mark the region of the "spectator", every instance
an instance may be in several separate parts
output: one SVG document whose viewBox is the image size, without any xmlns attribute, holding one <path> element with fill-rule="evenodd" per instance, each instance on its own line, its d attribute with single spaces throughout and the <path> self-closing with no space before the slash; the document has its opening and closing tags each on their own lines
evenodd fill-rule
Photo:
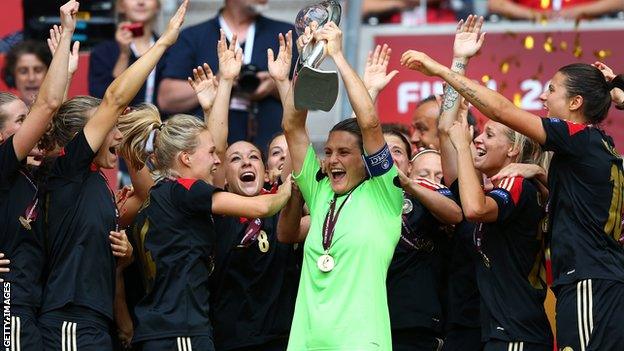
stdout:
<svg viewBox="0 0 624 351">
<path fill-rule="evenodd" d="M 158 37 L 154 30 L 154 23 L 160 9 L 160 0 L 117 0 L 117 13 L 126 19 L 118 24 L 114 40 L 105 41 L 94 48 L 90 56 L 89 83 L 89 94 L 98 98 L 102 98 L 107 88 L 120 74 L 153 46 Z M 157 102 L 154 95 L 158 87 L 164 65 L 162 60 L 150 74 L 146 82 L 131 103 L 132 107 L 144 102 L 153 103 Z"/>
<path fill-rule="evenodd" d="M 19 97 L 30 107 L 33 103 L 46 74 L 52 58 L 52 56 L 45 44 L 32 41 L 24 41 L 14 46 L 8 53 L 6 59 L 6 64 L 2 76 L 8 87 L 17 89 Z"/>
<path fill-rule="evenodd" d="M 624 10 L 624 4 L 619 0 L 570 0 L 546 2 L 538 0 L 488 0 L 488 5 L 490 12 L 497 13 L 505 17 L 513 19 L 538 20 L 542 18 L 551 17 L 561 17 L 567 19 L 589 18 L 596 17 L 614 12 Z"/>
<path fill-rule="evenodd" d="M 250 64 L 256 67 L 258 71 L 255 75 L 261 83 L 249 94 L 240 93 L 240 83 L 234 90 L 231 100 L 229 118 L 229 144 L 241 140 L 251 140 L 257 145 L 267 145 L 271 137 L 281 129 L 282 106 L 277 96 L 275 85 L 267 71 L 267 49 L 272 48 L 276 53 L 278 49 L 278 33 L 285 33 L 295 28 L 290 24 L 269 19 L 260 14 L 261 9 L 266 6 L 268 0 L 225 0 L 225 5 L 214 18 L 184 30 L 178 42 L 167 54 L 163 80 L 159 89 L 158 102 L 163 110 L 174 113 L 190 111 L 200 117 L 202 113 L 195 93 L 187 81 L 192 69 L 206 62 L 215 71 L 218 67 L 217 53 L 215 49 L 220 33 L 219 28 L 224 29 L 229 42 L 235 34 L 243 49 L 243 67 L 241 77 L 245 74 L 246 67 Z"/>
</svg>

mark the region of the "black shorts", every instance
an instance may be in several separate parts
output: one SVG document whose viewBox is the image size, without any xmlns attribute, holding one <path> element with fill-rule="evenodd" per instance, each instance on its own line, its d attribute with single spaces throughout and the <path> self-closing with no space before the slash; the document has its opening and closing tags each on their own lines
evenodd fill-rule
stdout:
<svg viewBox="0 0 624 351">
<path fill-rule="evenodd" d="M 624 303 L 624 283 L 616 281 L 592 279 L 587 279 L 576 283 L 563 286 L 558 290 L 556 308 L 557 340 L 559 349 L 571 348 L 575 351 L 607 351 L 624 349 Z"/>
<path fill-rule="evenodd" d="M 424 328 L 409 328 L 405 329 L 392 329 L 392 335 L 393 351 L 440 351 L 442 347 L 443 342 L 434 331 Z"/>
<path fill-rule="evenodd" d="M 146 351 L 213 351 L 215 350 L 211 336 L 192 336 L 190 337 L 178 337 L 150 340 L 139 342 L 141 350 Z"/>
<path fill-rule="evenodd" d="M 16 351 L 41 350 L 43 349 L 41 334 L 36 321 L 36 315 L 33 309 L 27 307 L 17 306 L 11 306 L 10 327 L 10 340 L 3 340 L 9 344 L 3 344 L 4 347 L 9 346 L 6 350 Z"/>
<path fill-rule="evenodd" d="M 112 350 L 112 343 L 109 331 L 109 322 L 107 318 L 100 314 L 87 308 L 75 307 L 65 308 L 44 313 L 39 318 L 39 324 L 44 346 L 43 350 L 66 351 L 103 351 Z"/>
<path fill-rule="evenodd" d="M 479 351 L 483 350 L 483 344 L 481 340 L 481 328 L 455 327 L 447 331 L 442 349 L 442 351 Z"/>
<path fill-rule="evenodd" d="M 513 342 L 498 340 L 491 340 L 487 342 L 486 341 L 483 351 L 553 351 L 553 345 L 548 345 L 538 344 L 523 342 Z"/>
</svg>

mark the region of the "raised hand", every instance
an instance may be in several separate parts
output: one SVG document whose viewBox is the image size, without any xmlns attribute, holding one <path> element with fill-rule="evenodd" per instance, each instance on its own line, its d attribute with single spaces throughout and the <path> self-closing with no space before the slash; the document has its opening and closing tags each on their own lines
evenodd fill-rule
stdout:
<svg viewBox="0 0 624 351">
<path fill-rule="evenodd" d="M 59 44 L 61 39 L 62 28 L 56 25 L 54 25 L 50 30 L 50 38 L 47 39 L 47 44 L 53 56 Z M 79 60 L 79 54 L 80 42 L 76 41 L 74 43 L 70 53 L 68 68 L 68 72 L 71 76 L 77 71 Z"/>
<path fill-rule="evenodd" d="M 388 74 L 387 71 L 389 61 L 392 50 L 385 44 L 383 46 L 377 45 L 374 52 L 369 52 L 363 78 L 363 82 L 366 88 L 371 91 L 379 92 L 384 89 L 391 80 L 398 74 L 398 70 L 394 70 Z"/>
<path fill-rule="evenodd" d="M 598 61 L 596 61 L 591 65 L 599 69 L 605 78 L 605 80 L 610 81 L 616 76 L 612 69 L 608 66 L 602 62 Z"/>
<path fill-rule="evenodd" d="M 66 3 L 60 7 L 60 11 L 61 25 L 62 29 L 70 33 L 74 32 L 76 25 L 76 16 L 78 12 L 79 8 L 79 4 L 76 0 L 71 0 Z"/>
<path fill-rule="evenodd" d="M 299 54 L 301 55 L 302 52 L 304 47 L 314 38 L 314 34 L 316 31 L 318 27 L 318 23 L 316 21 L 312 21 L 309 26 L 306 27 L 304 31 L 298 38 L 296 43 Z"/>
<path fill-rule="evenodd" d="M 282 82 L 288 80 L 291 67 L 292 55 L 292 31 L 289 31 L 285 36 L 280 33 L 278 37 L 279 41 L 279 50 L 276 58 L 273 51 L 270 47 L 267 51 L 268 61 L 268 68 L 270 76 L 277 82 Z"/>
<path fill-rule="evenodd" d="M 459 150 L 460 148 L 469 147 L 472 142 L 472 134 L 471 129 L 467 121 L 466 115 L 460 117 L 460 121 L 455 121 L 448 131 L 449 138 L 456 149 Z"/>
<path fill-rule="evenodd" d="M 325 47 L 326 54 L 331 57 L 342 54 L 342 32 L 338 26 L 333 22 L 327 22 L 321 30 L 314 33 L 314 39 L 317 41 L 325 40 L 327 43 Z"/>
<path fill-rule="evenodd" d="M 440 70 L 443 66 L 425 54 L 421 52 L 413 50 L 409 50 L 404 52 L 402 56 L 400 61 L 401 65 L 409 69 L 418 71 L 426 75 L 430 76 L 439 75 Z"/>
<path fill-rule="evenodd" d="M 193 70 L 193 78 L 188 77 L 188 82 L 194 90 L 201 106 L 203 110 L 209 110 L 212 106 L 216 97 L 217 93 L 218 82 L 216 78 L 213 74 L 208 64 L 204 63 L 203 66 L 199 66 Z"/>
<path fill-rule="evenodd" d="M 453 50 L 455 58 L 469 58 L 475 55 L 480 49 L 484 41 L 485 33 L 481 33 L 481 29 L 484 22 L 484 18 L 473 15 L 469 15 L 465 22 L 462 20 L 458 23 L 455 36 Z"/>
<path fill-rule="evenodd" d="M 168 26 L 166 30 L 163 34 L 157 41 L 167 46 L 173 45 L 176 41 L 180 32 L 181 27 L 184 21 L 188 6 L 189 0 L 184 0 L 184 1 L 170 20 Z"/>
<path fill-rule="evenodd" d="M 228 48 L 224 31 L 221 29 L 220 38 L 217 44 L 217 48 L 219 64 L 219 76 L 224 79 L 234 79 L 239 75 L 242 64 L 242 50 L 237 47 L 237 36 L 234 35 Z"/>
</svg>

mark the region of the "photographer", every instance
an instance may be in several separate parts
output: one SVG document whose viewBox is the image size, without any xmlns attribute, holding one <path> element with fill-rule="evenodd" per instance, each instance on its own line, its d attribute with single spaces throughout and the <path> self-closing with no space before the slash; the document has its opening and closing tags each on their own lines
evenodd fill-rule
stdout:
<svg viewBox="0 0 624 351">
<path fill-rule="evenodd" d="M 267 4 L 268 0 L 225 0 L 225 4 L 216 17 L 184 30 L 175 46 L 167 53 L 162 83 L 158 92 L 158 104 L 164 110 L 171 113 L 191 112 L 197 116 L 202 115 L 196 96 L 186 79 L 191 70 L 206 61 L 215 72 L 218 67 L 217 53 L 214 49 L 219 38 L 220 28 L 224 29 L 229 43 L 235 34 L 243 51 L 243 66 L 231 98 L 229 118 L 229 144 L 241 140 L 251 140 L 257 145 L 267 145 L 271 137 L 281 129 L 282 108 L 277 96 L 275 85 L 267 71 L 267 49 L 272 48 L 276 53 L 278 48 L 277 37 L 279 33 L 286 33 L 295 28 L 290 24 L 269 19 L 260 14 Z"/>
</svg>

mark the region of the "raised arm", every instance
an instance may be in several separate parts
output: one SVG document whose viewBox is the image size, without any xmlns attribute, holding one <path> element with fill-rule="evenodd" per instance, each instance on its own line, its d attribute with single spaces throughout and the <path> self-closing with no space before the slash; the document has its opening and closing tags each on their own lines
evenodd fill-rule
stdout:
<svg viewBox="0 0 624 351">
<path fill-rule="evenodd" d="M 445 88 L 442 106 L 438 123 L 438 131 L 440 142 L 440 148 L 444 178 L 444 183 L 449 186 L 457 177 L 457 164 L 456 153 L 448 136 L 448 130 L 458 118 L 462 104 L 462 100 L 457 92 L 452 86 L 447 84 Z M 485 33 L 481 33 L 481 29 L 484 21 L 483 17 L 469 15 L 465 22 L 462 20 L 458 23 L 453 48 L 453 57 L 451 66 L 451 70 L 460 75 L 464 75 L 469 59 L 479 51 L 483 43 Z M 462 112 L 467 113 L 467 110 Z"/>
<path fill-rule="evenodd" d="M 434 190 L 429 189 L 419 184 L 416 179 L 411 179 L 399 170 L 399 179 L 402 187 L 405 191 L 413 196 L 429 210 L 434 217 L 444 224 L 458 224 L 463 218 L 462 211 L 456 202 Z"/>
<path fill-rule="evenodd" d="M 335 23 L 329 22 L 314 36 L 318 40 L 327 40 L 326 50 L 328 54 L 335 62 L 344 83 L 348 96 L 350 102 L 357 119 L 358 124 L 362 132 L 363 143 L 366 154 L 371 155 L 380 151 L 385 144 L 381 127 L 373 102 L 367 90 L 362 81 L 347 61 L 342 52 L 342 32 Z"/>
<path fill-rule="evenodd" d="M 79 3 L 74 0 L 71 0 L 62 6 L 60 10 L 62 29 L 60 36 L 59 44 L 40 89 L 37 97 L 21 128 L 16 133 L 13 138 L 13 143 L 17 158 L 22 161 L 34 147 L 45 132 L 54 114 L 63 102 L 65 87 L 67 83 L 68 75 L 68 67 L 71 38 L 75 29 L 76 17 L 79 7 Z"/>
<path fill-rule="evenodd" d="M 95 151 L 99 149 L 110 130 L 115 126 L 120 115 L 135 96 L 151 72 L 166 50 L 168 48 L 175 43 L 180 31 L 188 5 L 188 0 L 185 0 L 171 19 L 166 31 L 148 51 L 117 78 L 113 81 L 106 91 L 102 102 L 94 114 L 88 122 L 84 129 L 85 136 L 92 150 Z"/>
<path fill-rule="evenodd" d="M 363 77 L 363 82 L 373 102 L 376 102 L 378 95 L 390 82 L 398 73 L 398 71 L 394 70 L 389 73 L 387 71 L 390 58 L 392 51 L 386 43 L 383 46 L 379 45 L 376 46 L 375 50 L 368 53 L 366 65 Z"/>
<path fill-rule="evenodd" d="M 457 92 L 463 96 L 475 107 L 489 118 L 502 124 L 531 138 L 540 144 L 544 144 L 546 140 L 546 134 L 541 121 L 540 117 L 517 107 L 510 101 L 500 94 L 479 84 L 468 78 L 456 73 L 432 59 L 424 53 L 412 50 L 404 53 L 401 59 L 401 64 L 407 68 L 419 71 L 429 76 L 437 76 L 443 79 L 454 88 Z"/>
<path fill-rule="evenodd" d="M 68 92 L 73 76 L 78 68 L 79 62 L 79 58 L 80 42 L 76 40 L 71 48 L 68 65 L 68 75 L 65 87 L 63 101 L 67 100 Z M 59 46 L 61 39 L 61 28 L 56 25 L 55 24 L 51 30 L 50 28 L 50 38 L 47 39 L 47 43 L 50 50 L 53 56 L 55 54 L 56 50 Z"/>
<path fill-rule="evenodd" d="M 302 195 L 294 183 L 293 186 L 291 196 L 285 206 L 280 212 L 276 230 L 278 241 L 285 243 L 300 243 L 305 241 L 310 225 L 310 215 L 304 215 L 304 200 Z"/>
<path fill-rule="evenodd" d="M 292 34 L 289 30 L 285 37 L 281 33 L 279 36 L 279 50 L 276 58 L 272 49 L 267 49 L 269 73 L 276 83 L 277 89 L 279 93 L 283 108 L 282 128 L 283 128 L 292 161 L 293 172 L 300 173 L 305 158 L 310 141 L 306 128 L 306 124 L 307 110 L 300 111 L 295 108 L 294 103 L 294 93 L 288 77 L 290 71 L 292 58 Z"/>
<path fill-rule="evenodd" d="M 290 197 L 291 191 L 291 181 L 290 176 L 285 183 L 280 186 L 276 194 L 268 194 L 249 197 L 223 191 L 214 193 L 212 197 L 212 212 L 216 214 L 229 216 L 251 218 L 262 218 L 269 217 L 277 213 L 286 203 Z"/>
</svg>

